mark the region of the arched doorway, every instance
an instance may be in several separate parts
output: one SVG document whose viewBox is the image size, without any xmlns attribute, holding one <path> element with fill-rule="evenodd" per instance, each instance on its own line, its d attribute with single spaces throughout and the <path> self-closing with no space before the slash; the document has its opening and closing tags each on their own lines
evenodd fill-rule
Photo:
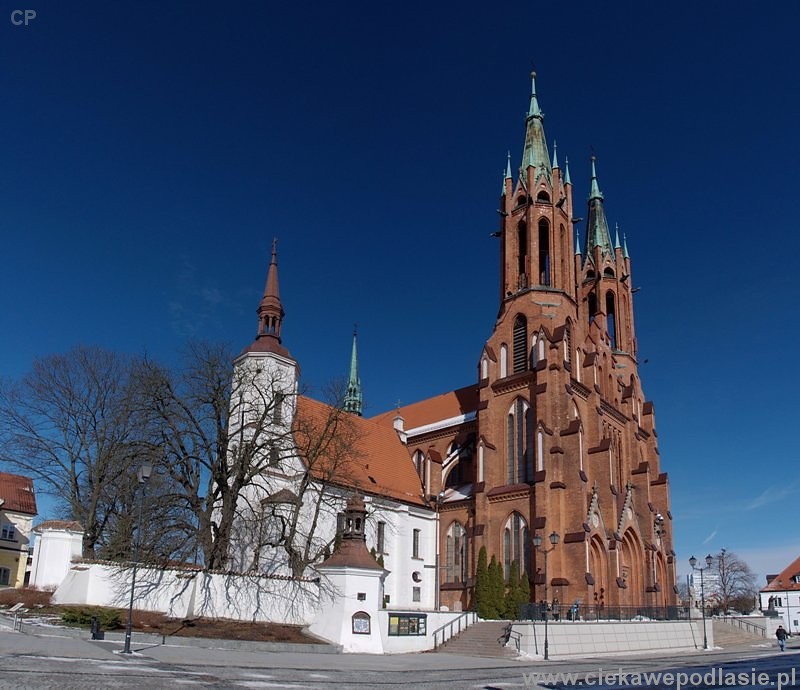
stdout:
<svg viewBox="0 0 800 690">
<path fill-rule="evenodd" d="M 634 607 L 644 605 L 648 602 L 645 595 L 645 561 L 641 542 L 635 532 L 629 528 L 624 532 L 620 552 L 619 577 L 624 586 L 620 590 L 620 605 Z"/>
</svg>

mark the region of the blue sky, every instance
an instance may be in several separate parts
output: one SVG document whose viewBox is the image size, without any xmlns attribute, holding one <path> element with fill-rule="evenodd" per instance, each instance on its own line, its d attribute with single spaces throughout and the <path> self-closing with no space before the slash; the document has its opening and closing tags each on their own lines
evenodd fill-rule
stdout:
<svg viewBox="0 0 800 690">
<path fill-rule="evenodd" d="M 37 16 L 27 27 L 10 23 L 11 4 L 0 12 L 2 127 L 0 206 L 3 270 L 0 274 L 0 376 L 18 377 L 38 358 L 84 342 L 170 360 L 188 336 L 246 345 L 253 336 L 273 235 L 279 238 L 281 292 L 285 307 L 284 342 L 302 366 L 304 381 L 315 389 L 346 373 L 353 325 L 356 321 L 367 415 L 474 382 L 481 345 L 490 334 L 497 308 L 497 197 L 507 149 L 519 164 L 533 62 L 549 140 L 557 139 L 560 161 L 568 156 L 578 205 L 588 192 L 589 156 L 594 151 L 609 220 L 627 234 L 637 287 L 636 323 L 645 393 L 655 402 L 662 466 L 670 473 L 676 543 L 681 573 L 689 556 L 725 548 L 741 553 L 758 573 L 779 571 L 800 552 L 795 520 L 800 489 L 796 438 L 798 290 L 793 274 L 800 133 L 797 126 L 800 5 L 705 3 L 378 3 L 176 2 L 66 3 L 31 0 Z"/>
</svg>

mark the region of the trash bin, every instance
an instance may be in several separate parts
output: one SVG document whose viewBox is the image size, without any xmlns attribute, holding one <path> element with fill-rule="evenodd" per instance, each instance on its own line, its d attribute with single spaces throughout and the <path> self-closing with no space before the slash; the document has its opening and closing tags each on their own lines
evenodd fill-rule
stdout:
<svg viewBox="0 0 800 690">
<path fill-rule="evenodd" d="M 91 621 L 91 640 L 104 640 L 104 633 L 101 629 L 97 616 L 92 616 Z"/>
</svg>

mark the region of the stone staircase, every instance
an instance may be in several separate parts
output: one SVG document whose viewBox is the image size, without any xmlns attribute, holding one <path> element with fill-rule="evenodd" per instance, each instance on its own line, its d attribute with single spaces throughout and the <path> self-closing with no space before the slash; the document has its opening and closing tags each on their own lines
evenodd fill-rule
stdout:
<svg viewBox="0 0 800 690">
<path fill-rule="evenodd" d="M 708 622 L 713 624 L 713 638 L 715 647 L 725 648 L 739 646 L 755 646 L 768 644 L 771 640 L 766 639 L 760 635 L 738 628 L 723 620 L 715 619 Z"/>
<path fill-rule="evenodd" d="M 502 644 L 505 637 L 507 627 L 510 623 L 503 621 L 479 621 L 468 627 L 463 632 L 447 641 L 436 649 L 435 652 L 471 656 L 501 658 L 512 658 L 517 656 L 517 652 L 512 643 L 512 647 L 506 647 Z"/>
</svg>

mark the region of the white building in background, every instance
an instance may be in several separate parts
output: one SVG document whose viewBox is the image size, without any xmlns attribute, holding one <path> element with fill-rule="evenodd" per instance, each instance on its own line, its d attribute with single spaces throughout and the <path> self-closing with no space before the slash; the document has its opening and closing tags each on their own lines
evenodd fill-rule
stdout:
<svg viewBox="0 0 800 690">
<path fill-rule="evenodd" d="M 32 563 L 29 586 L 39 589 L 54 589 L 63 581 L 69 570 L 73 561 L 82 557 L 83 527 L 76 521 L 49 520 L 38 525 L 33 531 L 37 536 Z"/>
<path fill-rule="evenodd" d="M 759 602 L 761 610 L 768 615 L 776 615 L 783 619 L 782 624 L 792 634 L 800 634 L 800 556 L 777 575 L 772 577 L 768 576 L 768 584 L 759 591 Z"/>
</svg>

